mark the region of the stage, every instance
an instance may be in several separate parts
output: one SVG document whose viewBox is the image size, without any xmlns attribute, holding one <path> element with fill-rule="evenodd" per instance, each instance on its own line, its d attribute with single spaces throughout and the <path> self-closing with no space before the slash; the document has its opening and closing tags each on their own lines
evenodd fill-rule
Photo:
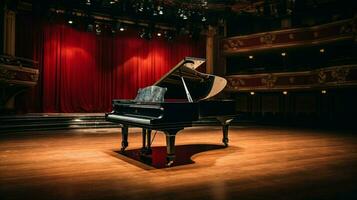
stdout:
<svg viewBox="0 0 357 200">
<path fill-rule="evenodd" d="M 230 147 L 224 148 L 221 142 L 221 127 L 209 127 L 197 127 L 186 129 L 177 135 L 176 143 L 178 156 L 182 155 L 182 164 L 169 168 L 159 168 L 148 165 L 118 153 L 120 146 L 120 128 L 94 129 L 58 130 L 37 132 L 11 133 L 0 134 L 0 200 L 12 199 L 73 199 L 77 200 L 88 199 L 218 199 L 357 199 L 357 135 L 352 132 L 336 131 L 325 131 L 306 129 L 279 128 L 259 126 L 234 126 L 229 129 Z M 130 129 L 128 150 L 134 152 L 141 148 L 141 129 Z M 154 152 L 162 152 L 165 145 L 164 134 L 158 133 L 153 143 Z"/>
</svg>

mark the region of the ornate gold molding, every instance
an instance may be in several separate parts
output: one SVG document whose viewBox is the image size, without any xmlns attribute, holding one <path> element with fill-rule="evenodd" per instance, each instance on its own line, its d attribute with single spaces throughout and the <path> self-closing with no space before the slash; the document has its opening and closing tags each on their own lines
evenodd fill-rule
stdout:
<svg viewBox="0 0 357 200">
<path fill-rule="evenodd" d="M 299 46 L 304 46 L 313 45 L 343 40 L 356 40 L 356 35 L 357 19 L 349 19 L 317 26 L 304 28 L 282 30 L 276 31 L 266 32 L 242 36 L 233 37 L 222 39 L 220 47 L 223 53 L 227 55 L 245 52 L 253 51 L 270 49 L 275 48 L 283 48 Z"/>
<path fill-rule="evenodd" d="M 308 71 L 293 72 L 275 73 L 264 74 L 242 75 L 236 75 L 226 76 L 227 84 L 226 91 L 249 91 L 264 90 L 268 91 L 275 90 L 304 89 L 329 88 L 333 87 L 350 86 L 357 86 L 357 65 L 344 65 L 342 66 L 337 66 Z"/>
</svg>

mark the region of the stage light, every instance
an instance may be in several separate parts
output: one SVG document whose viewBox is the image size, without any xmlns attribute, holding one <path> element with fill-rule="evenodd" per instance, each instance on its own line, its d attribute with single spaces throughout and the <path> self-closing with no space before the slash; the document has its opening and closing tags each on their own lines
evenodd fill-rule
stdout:
<svg viewBox="0 0 357 200">
<path fill-rule="evenodd" d="M 100 35 L 102 31 L 100 25 L 98 24 L 95 25 L 96 29 L 96 34 L 99 35 Z"/>
<path fill-rule="evenodd" d="M 328 92 L 325 90 L 321 90 L 322 95 L 323 94 L 326 94 Z"/>
<path fill-rule="evenodd" d="M 289 93 L 287 91 L 283 91 L 283 94 L 286 95 Z"/>
<path fill-rule="evenodd" d="M 161 37 L 162 34 L 159 32 L 157 34 L 158 37 Z"/>
<path fill-rule="evenodd" d="M 171 31 L 165 31 L 164 34 L 165 39 L 169 41 L 173 39 L 174 37 L 174 33 Z"/>
<path fill-rule="evenodd" d="M 320 53 L 324 53 L 325 51 L 326 50 L 322 48 L 318 51 L 320 51 Z"/>
<path fill-rule="evenodd" d="M 255 92 L 251 91 L 250 94 L 251 95 L 255 95 Z"/>
<path fill-rule="evenodd" d="M 139 37 L 145 39 L 149 40 L 152 39 L 152 31 L 148 30 L 150 29 L 144 28 L 139 32 Z"/>
<path fill-rule="evenodd" d="M 118 30 L 123 31 L 126 29 L 124 27 L 119 27 L 121 28 Z"/>
<path fill-rule="evenodd" d="M 281 56 L 285 57 L 283 56 L 286 56 L 286 54 L 287 53 L 283 52 L 282 51 Z"/>
<path fill-rule="evenodd" d="M 73 24 L 73 20 L 68 20 L 68 24 Z"/>
<path fill-rule="evenodd" d="M 254 57 L 255 56 L 251 55 L 250 54 L 249 59 L 253 59 Z"/>
</svg>

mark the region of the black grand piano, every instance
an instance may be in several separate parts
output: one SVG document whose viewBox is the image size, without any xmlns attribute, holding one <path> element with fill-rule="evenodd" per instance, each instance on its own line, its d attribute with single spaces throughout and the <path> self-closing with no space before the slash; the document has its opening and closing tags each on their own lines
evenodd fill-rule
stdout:
<svg viewBox="0 0 357 200">
<path fill-rule="evenodd" d="M 142 127 L 143 137 L 143 146 L 141 152 L 144 155 L 151 155 L 151 131 L 155 130 L 164 132 L 166 136 L 167 154 L 167 166 L 171 166 L 175 158 L 175 135 L 186 127 L 191 127 L 194 122 L 204 118 L 214 118 L 218 119 L 222 126 L 223 134 L 222 142 L 228 147 L 228 127 L 235 114 L 235 103 L 231 100 L 215 100 L 211 98 L 223 90 L 227 82 L 224 78 L 199 72 L 195 70 L 206 61 L 205 59 L 189 57 L 186 57 L 171 70 L 152 86 L 147 87 L 143 89 L 139 89 L 137 97 L 133 100 L 127 100 L 115 99 L 112 101 L 113 111 L 105 114 L 106 120 L 122 124 L 122 152 L 128 147 L 128 127 Z"/>
</svg>

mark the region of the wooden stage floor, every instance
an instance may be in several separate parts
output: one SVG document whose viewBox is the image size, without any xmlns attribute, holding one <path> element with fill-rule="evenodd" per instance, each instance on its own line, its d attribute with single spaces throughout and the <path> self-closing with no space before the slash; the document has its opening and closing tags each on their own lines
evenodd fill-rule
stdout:
<svg viewBox="0 0 357 200">
<path fill-rule="evenodd" d="M 357 199 L 357 134 L 340 132 L 328 132 L 312 130 L 262 127 L 237 127 L 230 128 L 230 147 L 223 148 L 221 142 L 221 131 L 219 127 L 203 127 L 184 130 L 177 135 L 177 153 L 189 161 L 191 156 L 192 161 L 172 168 L 154 168 L 117 153 L 120 143 L 119 129 L 94 129 L 4 134 L 0 135 L 0 199 L 59 199 L 63 200 L 102 199 L 124 200 L 141 199 L 213 199 L 217 200 L 230 199 Z M 132 129 L 129 138 L 129 150 L 135 151 L 141 147 L 141 134 L 139 129 Z M 158 133 L 153 144 L 155 153 L 164 150 L 164 134 Z"/>
</svg>

